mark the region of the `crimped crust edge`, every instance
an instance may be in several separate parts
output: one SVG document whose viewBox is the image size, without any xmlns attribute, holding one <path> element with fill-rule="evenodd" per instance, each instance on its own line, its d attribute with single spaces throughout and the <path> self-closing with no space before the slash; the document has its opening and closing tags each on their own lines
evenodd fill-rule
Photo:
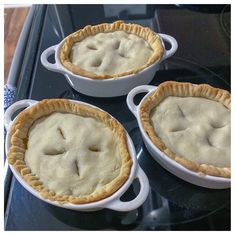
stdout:
<svg viewBox="0 0 235 235">
<path fill-rule="evenodd" d="M 117 78 L 128 75 L 135 74 L 150 66 L 152 64 L 161 59 L 164 53 L 164 48 L 161 40 L 159 36 L 149 28 L 140 25 L 134 24 L 127 24 L 120 20 L 111 24 L 107 23 L 98 24 L 93 26 L 89 25 L 69 35 L 65 40 L 59 51 L 59 57 L 62 64 L 67 69 L 75 74 L 95 79 L 100 79 Z M 116 31 L 121 30 L 130 33 L 134 34 L 146 40 L 150 45 L 154 51 L 152 55 L 148 60 L 147 63 L 140 67 L 123 73 L 110 75 L 106 74 L 96 74 L 90 71 L 85 70 L 79 67 L 72 64 L 69 57 L 72 46 L 78 41 L 80 41 L 89 36 L 94 35 L 101 32 L 109 32 Z"/>
<path fill-rule="evenodd" d="M 142 104 L 140 108 L 140 117 L 142 125 L 148 136 L 155 146 L 157 147 L 169 157 L 188 169 L 199 173 L 203 173 L 207 175 L 229 178 L 231 177 L 231 168 L 225 167 L 224 168 L 211 165 L 204 164 L 200 164 L 196 163 L 176 154 L 167 147 L 162 140 L 158 137 L 153 128 L 149 115 L 153 107 L 155 107 L 168 96 L 180 96 L 184 97 L 188 96 L 197 97 L 202 97 L 216 101 L 221 103 L 230 110 L 231 108 L 231 101 L 230 94 L 228 91 L 210 86 L 211 85 L 205 84 L 195 85 L 190 83 L 176 82 L 172 81 L 168 81 L 159 85 L 155 92 L 151 96 L 147 97 Z"/>
<path fill-rule="evenodd" d="M 46 99 L 39 102 L 28 109 L 25 110 L 18 115 L 12 126 L 10 136 L 10 147 L 7 156 L 8 161 L 21 175 L 24 180 L 32 187 L 40 193 L 42 197 L 53 201 L 57 201 L 61 203 L 83 204 L 98 201 L 112 195 L 115 192 L 126 182 L 129 177 L 132 165 L 132 160 L 128 148 L 125 130 L 120 123 L 119 123 L 106 112 L 89 106 L 90 105 L 80 104 L 63 99 Z M 27 137 L 29 128 L 31 127 L 34 121 L 41 117 L 51 114 L 54 112 L 60 112 L 71 113 L 79 115 L 92 117 L 106 124 L 114 132 L 118 139 L 122 163 L 119 175 L 113 180 L 101 188 L 95 191 L 91 194 L 83 197 L 78 197 L 71 195 L 60 195 L 51 190 L 47 189 L 36 175 L 32 173 L 30 169 L 26 164 L 24 160 L 24 155 L 27 143 Z"/>
</svg>

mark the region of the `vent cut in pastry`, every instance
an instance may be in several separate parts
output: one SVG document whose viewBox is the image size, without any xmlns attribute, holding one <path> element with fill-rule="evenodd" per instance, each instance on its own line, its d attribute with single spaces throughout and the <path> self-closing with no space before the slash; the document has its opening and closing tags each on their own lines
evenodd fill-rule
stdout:
<svg viewBox="0 0 235 235">
<path fill-rule="evenodd" d="M 8 154 L 8 160 L 19 172 L 27 183 L 39 192 L 45 198 L 63 203 L 70 202 L 76 204 L 88 203 L 103 199 L 111 195 L 121 187 L 128 178 L 131 170 L 132 162 L 128 149 L 125 131 L 121 125 L 107 113 L 96 108 L 83 104 L 61 99 L 42 100 L 19 114 L 11 129 L 10 138 L 10 148 Z"/>
<path fill-rule="evenodd" d="M 210 175 L 230 178 L 230 144 L 231 138 L 230 107 L 230 93 L 224 90 L 212 87 L 206 84 L 196 85 L 189 83 L 170 82 L 161 83 L 152 95 L 147 98 L 142 105 L 140 111 L 142 124 L 151 141 L 164 153 L 188 169 Z"/>
<path fill-rule="evenodd" d="M 111 24 L 105 23 L 93 26 L 89 25 L 82 29 L 68 36 L 65 40 L 60 50 L 60 58 L 61 62 L 67 69 L 76 74 L 96 79 L 102 79 L 118 77 L 137 73 L 157 61 L 160 60 L 164 52 L 164 48 L 160 37 L 154 32 L 148 28 L 135 24 L 126 24 L 122 21 L 117 21 Z"/>
</svg>

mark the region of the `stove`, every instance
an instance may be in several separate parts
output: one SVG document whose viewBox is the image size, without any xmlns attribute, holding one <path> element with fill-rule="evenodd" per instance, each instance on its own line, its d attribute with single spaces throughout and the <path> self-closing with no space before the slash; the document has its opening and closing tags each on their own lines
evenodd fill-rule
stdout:
<svg viewBox="0 0 235 235">
<path fill-rule="evenodd" d="M 118 212 L 106 209 L 94 212 L 78 212 L 60 208 L 50 205 L 36 198 L 23 188 L 9 171 L 5 180 L 5 230 L 158 230 L 231 230 L 231 220 L 230 189 L 219 190 L 202 188 L 183 181 L 162 168 L 149 154 L 143 143 L 136 119 L 128 109 L 126 103 L 126 96 L 111 98 L 100 98 L 90 97 L 79 93 L 72 89 L 63 75 L 49 71 L 43 67 L 40 61 L 40 55 L 47 48 L 60 42 L 64 37 L 88 24 L 96 24 L 104 22 L 111 22 L 120 19 L 150 27 L 154 31 L 171 35 L 178 41 L 179 47 L 175 55 L 162 63 L 151 84 L 156 85 L 168 80 L 197 83 L 205 83 L 230 91 L 231 74 L 230 67 L 230 5 L 34 5 L 30 11 L 30 17 L 28 17 L 25 41 L 17 45 L 21 47 L 20 62 L 10 69 L 18 71 L 11 80 L 17 88 L 16 100 L 24 99 L 65 98 L 83 101 L 97 106 L 107 111 L 122 123 L 130 135 L 135 145 L 138 160 L 149 179 L 151 189 L 148 198 L 142 206 L 135 210 L 128 212 Z M 135 181 L 124 195 L 123 200 L 129 200 L 139 193 L 139 181 Z"/>
</svg>

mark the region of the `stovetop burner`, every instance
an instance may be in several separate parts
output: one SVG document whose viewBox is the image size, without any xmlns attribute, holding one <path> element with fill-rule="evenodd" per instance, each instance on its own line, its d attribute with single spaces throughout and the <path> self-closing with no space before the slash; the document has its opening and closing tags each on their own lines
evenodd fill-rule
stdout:
<svg viewBox="0 0 235 235">
<path fill-rule="evenodd" d="M 230 39 L 231 31 L 231 20 L 230 5 L 226 5 L 222 10 L 221 14 L 220 15 L 220 20 L 221 26 L 226 36 Z"/>
</svg>

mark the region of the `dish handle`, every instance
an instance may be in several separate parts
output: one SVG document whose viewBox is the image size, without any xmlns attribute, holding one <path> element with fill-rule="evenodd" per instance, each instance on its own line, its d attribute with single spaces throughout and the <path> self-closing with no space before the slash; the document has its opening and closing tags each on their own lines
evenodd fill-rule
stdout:
<svg viewBox="0 0 235 235">
<path fill-rule="evenodd" d="M 9 107 L 5 112 L 4 117 L 4 124 L 7 131 L 11 125 L 11 124 L 13 120 L 13 115 L 19 110 L 23 108 L 27 108 L 27 107 L 31 106 L 37 102 L 37 101 L 29 99 L 24 99 L 26 100 L 21 100 L 14 103 L 10 106 Z"/>
<path fill-rule="evenodd" d="M 56 63 L 51 63 L 48 61 L 49 55 L 50 57 L 53 53 L 54 55 L 56 50 L 58 46 L 59 45 L 56 45 L 52 46 L 43 51 L 41 55 L 41 62 L 44 67 L 51 71 L 57 72 L 61 72 L 61 70 Z"/>
<path fill-rule="evenodd" d="M 138 117 L 138 106 L 140 105 L 136 105 L 134 102 L 134 97 L 138 94 L 142 93 L 146 93 L 147 91 L 147 93 L 151 92 L 151 91 L 156 89 L 156 86 L 147 85 L 144 85 L 136 87 L 129 92 L 127 96 L 127 100 L 126 100 L 128 107 L 132 113 L 133 113 L 136 118 Z"/>
<path fill-rule="evenodd" d="M 137 208 L 143 204 L 147 197 L 149 193 L 150 188 L 148 179 L 143 170 L 139 167 L 138 166 L 137 171 L 136 178 L 138 178 L 140 183 L 140 190 L 138 195 L 137 196 L 137 197 L 130 201 L 124 202 L 120 200 L 120 198 L 122 195 L 117 199 L 115 199 L 104 206 L 106 208 L 118 211 L 128 211 L 133 210 Z"/>
<path fill-rule="evenodd" d="M 169 35 L 165 34 L 163 34 L 159 33 L 159 35 L 163 41 L 164 41 L 168 42 L 171 46 L 172 47 L 168 50 L 165 50 L 165 54 L 163 56 L 161 60 L 163 61 L 164 60 L 172 56 L 173 55 L 174 55 L 178 48 L 178 44 L 176 40 L 176 39 Z"/>
</svg>

